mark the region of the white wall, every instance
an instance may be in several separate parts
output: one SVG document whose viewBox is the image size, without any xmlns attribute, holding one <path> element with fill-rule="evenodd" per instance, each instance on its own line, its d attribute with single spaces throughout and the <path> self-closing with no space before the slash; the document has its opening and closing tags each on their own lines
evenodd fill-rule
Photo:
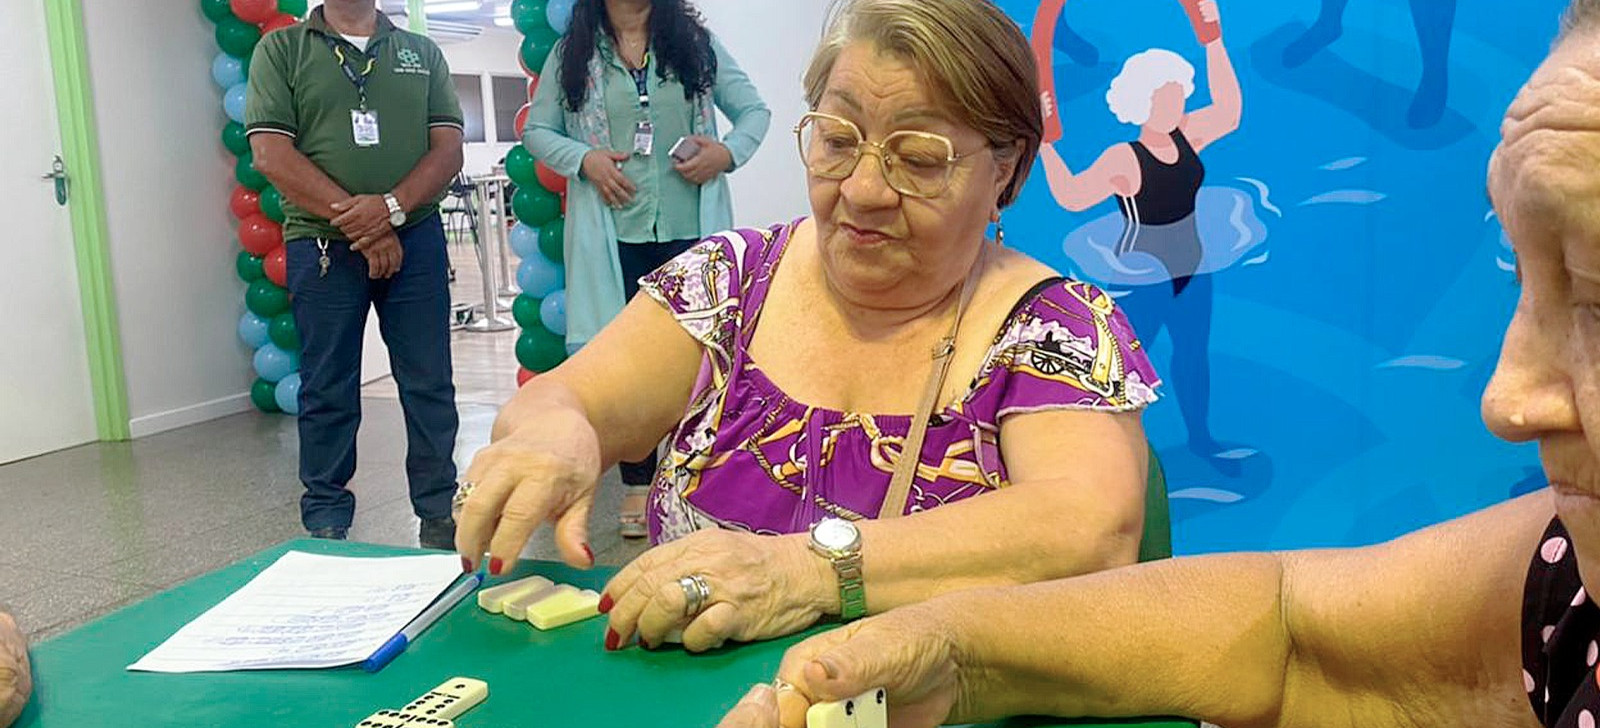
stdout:
<svg viewBox="0 0 1600 728">
<path fill-rule="evenodd" d="M 479 37 L 468 42 L 440 43 L 452 74 L 498 75 L 525 78 L 518 61 L 522 37 L 515 29 L 489 28 Z M 467 144 L 464 149 L 464 171 L 469 175 L 485 175 L 515 144 L 488 142 Z M 485 139 L 497 139 L 491 89 L 485 77 L 483 86 L 483 97 L 485 101 Z"/>
<path fill-rule="evenodd" d="M 735 218 L 737 225 L 763 226 L 792 219 L 809 212 L 804 170 L 798 159 L 791 131 L 798 118 L 807 111 L 800 79 L 821 35 L 827 4 L 822 0 L 695 0 L 709 26 L 754 83 L 774 115 L 769 131 L 758 153 L 731 177 Z"/>
<path fill-rule="evenodd" d="M 237 247 L 227 203 L 232 185 L 232 158 L 220 144 L 219 133 L 225 120 L 209 69 L 216 49 L 210 25 L 192 0 L 142 0 L 138 2 L 84 2 L 90 70 L 98 120 L 109 226 L 109 245 L 120 320 L 132 419 L 136 435 L 205 420 L 249 407 L 246 393 L 253 377 L 249 353 L 235 333 L 242 306 L 242 285 L 232 271 Z"/>
</svg>

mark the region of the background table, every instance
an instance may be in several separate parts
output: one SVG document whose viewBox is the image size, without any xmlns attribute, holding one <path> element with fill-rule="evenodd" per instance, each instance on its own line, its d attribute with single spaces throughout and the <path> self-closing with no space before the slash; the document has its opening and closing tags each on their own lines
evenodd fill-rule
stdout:
<svg viewBox="0 0 1600 728">
<path fill-rule="evenodd" d="M 697 656 L 675 648 L 652 652 L 633 647 L 609 654 L 602 649 L 605 619 L 595 619 L 549 632 L 482 611 L 470 599 L 462 603 L 380 673 L 368 674 L 357 668 L 182 674 L 128 672 L 124 668 L 242 585 L 288 550 L 354 556 L 405 555 L 418 550 L 334 541 L 298 539 L 149 598 L 35 647 L 33 654 L 36 693 L 16 725 L 31 728 L 80 728 L 92 726 L 348 727 L 381 708 L 396 708 L 452 676 L 471 676 L 490 682 L 490 699 L 458 719 L 460 728 L 627 726 L 712 728 L 752 683 L 771 679 L 785 648 L 799 637 L 746 645 Z M 541 574 L 559 581 L 599 590 L 612 571 L 579 571 L 551 562 L 521 562 L 514 576 Z M 1122 723 L 1088 722 L 1069 725 L 1190 728 L 1184 720 Z M 1067 723 L 1026 718 L 1006 725 L 1055 726 Z"/>
</svg>

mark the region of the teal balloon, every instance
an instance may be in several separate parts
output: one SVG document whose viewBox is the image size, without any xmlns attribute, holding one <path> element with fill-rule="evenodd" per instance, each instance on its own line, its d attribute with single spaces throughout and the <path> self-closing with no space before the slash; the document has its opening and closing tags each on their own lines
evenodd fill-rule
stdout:
<svg viewBox="0 0 1600 728">
<path fill-rule="evenodd" d="M 241 185 L 258 192 L 266 188 L 269 184 L 268 180 L 256 170 L 253 164 L 253 156 L 247 152 L 237 158 L 235 171 L 237 180 Z"/>
<path fill-rule="evenodd" d="M 553 31 L 549 24 L 547 10 L 547 0 L 514 0 L 510 7 L 510 13 L 515 25 L 519 31 L 525 35 L 531 35 L 540 31 Z"/>
<path fill-rule="evenodd" d="M 214 23 L 220 23 L 226 20 L 236 18 L 231 9 L 229 0 L 200 0 L 201 12 Z"/>
<path fill-rule="evenodd" d="M 299 397 L 302 385 L 300 372 L 293 372 L 280 379 L 275 386 L 275 401 L 278 407 L 284 412 L 291 415 L 298 415 L 300 410 L 299 405 Z"/>
<path fill-rule="evenodd" d="M 264 215 L 274 222 L 281 224 L 287 219 L 282 206 L 282 197 L 275 187 L 269 185 L 261 191 L 259 205 Z"/>
<path fill-rule="evenodd" d="M 276 401 L 276 383 L 257 378 L 252 385 L 251 392 L 251 401 L 261 412 L 276 413 L 280 411 Z"/>
<path fill-rule="evenodd" d="M 279 0 L 277 5 L 279 12 L 288 14 L 298 18 L 303 18 L 307 15 L 308 5 L 308 0 Z"/>
<path fill-rule="evenodd" d="M 536 161 L 533 155 L 523 146 L 519 144 L 508 152 L 505 163 L 507 175 L 520 187 L 535 186 L 539 184 L 536 168 Z"/>
<path fill-rule="evenodd" d="M 541 226 L 539 232 L 539 251 L 548 259 L 555 263 L 560 264 L 564 263 L 564 217 L 558 217 Z"/>
<path fill-rule="evenodd" d="M 525 329 L 516 344 L 515 350 L 518 361 L 524 368 L 536 373 L 547 372 L 557 367 L 567 357 L 564 339 L 541 326 Z"/>
<path fill-rule="evenodd" d="M 229 152 L 237 156 L 246 154 L 250 151 L 250 147 L 245 127 L 241 124 L 230 121 L 224 126 L 221 137 L 223 145 L 227 148 Z"/>
<path fill-rule="evenodd" d="M 540 28 L 526 35 L 521 45 L 521 57 L 524 64 L 527 68 L 535 72 L 543 68 L 546 59 L 560 37 L 553 29 L 541 24 Z"/>
<path fill-rule="evenodd" d="M 519 326 L 525 329 L 531 329 L 540 325 L 541 299 L 527 295 L 520 295 L 513 301 L 512 308 L 513 317 Z"/>
<path fill-rule="evenodd" d="M 252 283 L 247 291 L 246 300 L 247 308 L 252 312 L 264 318 L 270 319 L 289 310 L 290 303 L 288 291 L 274 284 L 269 280 L 263 278 Z"/>
<path fill-rule="evenodd" d="M 248 284 L 264 278 L 263 258 L 252 254 L 247 251 L 241 250 L 236 257 L 236 271 L 241 280 Z"/>
<path fill-rule="evenodd" d="M 237 327 L 237 332 L 241 340 L 253 350 L 271 342 L 270 331 L 271 325 L 270 321 L 247 310 L 241 317 Z"/>
<path fill-rule="evenodd" d="M 260 28 L 233 17 L 218 22 L 215 32 L 216 42 L 227 54 L 244 60 L 250 56 L 261 37 Z"/>
<path fill-rule="evenodd" d="M 518 220 L 532 227 L 539 227 L 561 216 L 561 202 L 559 196 L 536 184 L 534 185 L 520 185 L 512 200 L 513 210 Z"/>
<path fill-rule="evenodd" d="M 271 342 L 283 349 L 289 351 L 299 351 L 302 345 L 292 312 L 284 312 L 271 319 L 268 325 L 268 335 Z"/>
</svg>

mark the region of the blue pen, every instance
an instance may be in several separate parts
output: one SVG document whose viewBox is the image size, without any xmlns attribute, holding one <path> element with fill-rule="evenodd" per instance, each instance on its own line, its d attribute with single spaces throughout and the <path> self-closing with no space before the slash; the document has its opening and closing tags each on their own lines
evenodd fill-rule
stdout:
<svg viewBox="0 0 1600 728">
<path fill-rule="evenodd" d="M 409 643 L 417 638 L 423 632 L 464 598 L 480 586 L 484 578 L 482 571 L 472 574 L 449 590 L 403 628 L 400 632 L 390 639 L 362 664 L 363 669 L 369 673 L 379 671 L 405 650 Z"/>
</svg>

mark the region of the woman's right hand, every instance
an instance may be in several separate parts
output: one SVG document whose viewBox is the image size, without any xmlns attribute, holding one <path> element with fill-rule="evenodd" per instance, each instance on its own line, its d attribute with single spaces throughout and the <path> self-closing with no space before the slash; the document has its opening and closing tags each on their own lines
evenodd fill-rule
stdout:
<svg viewBox="0 0 1600 728">
<path fill-rule="evenodd" d="M 631 201 L 636 191 L 636 187 L 620 169 L 618 164 L 630 158 L 628 153 L 597 149 L 585 153 L 581 167 L 583 176 L 594 186 L 608 206 L 615 208 L 624 206 Z"/>
<path fill-rule="evenodd" d="M 474 570 L 486 549 L 490 556 L 490 573 L 498 575 L 515 562 L 535 529 L 546 522 L 554 522 L 556 544 L 565 562 L 580 569 L 594 566 L 594 556 L 587 542 L 587 523 L 601 470 L 601 452 L 597 432 L 578 409 L 568 406 L 553 406 L 514 424 L 509 434 L 477 453 L 467 471 L 465 481 L 476 484 L 457 516 L 456 546 L 463 558 L 464 569 Z"/>
</svg>

